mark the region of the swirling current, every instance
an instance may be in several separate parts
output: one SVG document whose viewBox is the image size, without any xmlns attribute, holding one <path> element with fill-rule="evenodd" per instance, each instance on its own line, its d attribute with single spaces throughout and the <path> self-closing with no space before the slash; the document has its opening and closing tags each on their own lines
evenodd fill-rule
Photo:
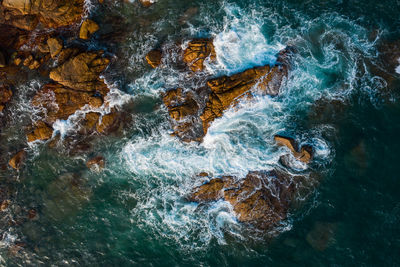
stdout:
<svg viewBox="0 0 400 267">
<path fill-rule="evenodd" d="M 89 15 L 98 21 L 123 19 L 123 42 L 112 34 L 89 45 L 109 52 L 113 60 L 103 77 L 111 90 L 107 97 L 111 108 L 127 111 L 130 123 L 116 134 L 90 140 L 92 152 L 73 153 L 68 146 L 53 151 L 43 142 L 29 143 L 30 156 L 21 170 L 0 170 L 0 176 L 15 192 L 10 206 L 2 213 L 0 251 L 0 264 L 7 266 L 237 266 L 395 266 L 400 265 L 398 254 L 400 248 L 399 209 L 399 158 L 400 106 L 398 102 L 400 55 L 400 2 L 393 0 L 371 1 L 343 0 L 305 1 L 230 0 L 158 0 L 149 8 L 140 7 L 137 2 L 106 1 L 101 9 L 87 3 Z M 230 203 L 221 200 L 205 205 L 187 201 L 187 193 L 207 180 L 195 175 L 205 171 L 215 177 L 230 175 L 244 178 L 249 171 L 281 169 L 280 157 L 289 153 L 285 147 L 277 147 L 273 137 L 277 134 L 285 134 L 314 149 L 313 162 L 309 165 L 293 160 L 291 173 L 304 175 L 315 186 L 305 193 L 279 226 L 268 232 L 260 231 L 238 220 Z M 205 85 L 207 78 L 234 74 L 253 67 L 276 64 L 279 51 L 289 46 L 294 48 L 290 69 L 277 97 L 261 96 L 243 100 L 213 122 L 202 142 L 183 142 L 172 134 L 168 111 L 161 101 L 161 95 L 168 90 L 181 87 L 191 90 Z M 20 84 L 11 106 L 10 126 L 1 133 L 0 149 L 10 157 L 24 136 L 21 127 L 41 112 L 30 104 L 30 97 L 46 82 L 39 77 L 31 77 L 27 83 Z M 216 62 L 206 61 L 204 72 L 194 74 L 177 67 L 178 53 L 174 50 L 177 45 L 185 49 L 192 38 L 213 38 L 216 55 Z M 94 110 L 86 107 L 66 120 L 57 120 L 53 127 L 62 138 L 75 134 L 80 116 Z M 159 68 L 151 69 L 143 59 L 155 47 L 159 47 L 165 56 Z M 84 165 L 89 158 L 101 154 L 107 162 L 102 172 L 91 171 Z M 11 220 L 18 221 L 19 210 L 31 208 L 37 210 L 37 218 L 20 224 L 7 224 Z M 17 241 L 25 244 L 17 256 L 9 251 Z M 79 188 L 71 186 L 71 181 L 79 183 Z"/>
</svg>

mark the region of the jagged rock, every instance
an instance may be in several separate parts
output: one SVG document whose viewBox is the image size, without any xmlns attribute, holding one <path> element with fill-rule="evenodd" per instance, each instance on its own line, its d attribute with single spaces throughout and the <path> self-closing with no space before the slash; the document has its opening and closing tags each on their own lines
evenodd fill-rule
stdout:
<svg viewBox="0 0 400 267">
<path fill-rule="evenodd" d="M 96 108 L 100 107 L 103 103 L 102 97 L 95 95 L 95 92 L 88 92 L 73 90 L 64 86 L 60 84 L 45 84 L 42 88 L 34 97 L 32 101 L 33 106 L 46 108 L 46 121 L 49 123 L 54 123 L 57 119 L 66 120 L 71 115 L 86 105 Z"/>
<path fill-rule="evenodd" d="M 11 167 L 17 170 L 20 168 L 26 157 L 26 151 L 22 150 L 23 151 L 19 151 L 14 157 L 10 159 L 9 164 Z"/>
<path fill-rule="evenodd" d="M 151 67 L 154 68 L 158 67 L 161 63 L 162 56 L 162 52 L 159 50 L 151 50 L 146 56 L 146 60 Z"/>
<path fill-rule="evenodd" d="M 111 113 L 104 115 L 101 118 L 97 123 L 96 128 L 97 132 L 103 134 L 107 134 L 107 133 L 112 131 L 119 126 L 118 123 L 118 114 L 114 111 L 111 112 Z"/>
<path fill-rule="evenodd" d="M 154 1 L 152 0 L 140 0 L 140 3 L 145 7 L 149 7 L 154 4 Z"/>
<path fill-rule="evenodd" d="M 303 162 L 307 164 L 311 162 L 313 156 L 313 152 L 312 147 L 308 146 L 302 146 L 299 151 L 297 142 L 292 138 L 278 135 L 275 135 L 274 138 L 278 145 L 285 146 L 289 148 L 294 156 L 294 157 Z"/>
<path fill-rule="evenodd" d="M 86 19 L 82 24 L 80 30 L 79 36 L 80 38 L 85 40 L 89 39 L 91 35 L 99 30 L 99 28 L 98 24 L 93 21 L 89 19 Z"/>
<path fill-rule="evenodd" d="M 212 40 L 208 39 L 196 39 L 188 43 L 188 47 L 184 50 L 183 60 L 190 68 L 193 72 L 202 71 L 204 68 L 204 62 L 208 57 L 212 61 L 216 59 L 216 55 L 214 47 Z"/>
<path fill-rule="evenodd" d="M 55 81 L 63 85 L 77 90 L 88 91 L 98 91 L 104 94 L 109 90 L 102 80 L 98 77 L 106 68 L 110 62 L 109 59 L 102 57 L 103 51 L 99 51 L 97 52 L 87 52 L 79 54 L 71 58 L 64 63 L 60 66 L 54 69 L 50 73 L 50 78 Z"/>
<path fill-rule="evenodd" d="M 82 17 L 84 10 L 84 0 L 57 0 L 59 1 L 51 0 L 3 0 L 2 5 L 2 11 L 5 23 L 22 29 L 33 30 L 39 22 L 46 28 L 56 28 L 64 26 L 68 26 L 79 21 Z"/>
<path fill-rule="evenodd" d="M 86 164 L 87 167 L 92 170 L 99 171 L 105 167 L 105 161 L 104 157 L 100 156 L 98 156 L 89 160 Z"/>
<path fill-rule="evenodd" d="M 28 142 L 31 142 L 39 140 L 47 140 L 51 138 L 53 133 L 53 129 L 45 123 L 42 121 L 38 121 L 35 126 L 32 132 L 31 132 L 27 134 L 27 138 Z"/>
<path fill-rule="evenodd" d="M 52 58 L 54 58 L 62 51 L 63 47 L 63 41 L 59 38 L 49 38 L 47 41 L 48 48 Z"/>
<path fill-rule="evenodd" d="M 197 188 L 189 195 L 188 200 L 203 203 L 223 199 L 231 204 L 236 215 L 239 221 L 251 224 L 260 229 L 267 230 L 278 225 L 282 220 L 286 219 L 291 203 L 297 197 L 298 189 L 304 182 L 304 177 L 300 176 L 292 176 L 281 171 L 274 170 L 272 171 L 259 171 L 249 172 L 245 178 L 237 180 L 231 176 L 226 176 L 214 179 L 207 183 Z"/>
<path fill-rule="evenodd" d="M 6 61 L 4 56 L 2 52 L 0 50 L 0 68 L 2 68 L 6 66 Z"/>
<path fill-rule="evenodd" d="M 4 109 L 5 105 L 10 101 L 13 94 L 11 90 L 11 89 L 6 86 L 0 86 L 0 112 Z"/>
</svg>

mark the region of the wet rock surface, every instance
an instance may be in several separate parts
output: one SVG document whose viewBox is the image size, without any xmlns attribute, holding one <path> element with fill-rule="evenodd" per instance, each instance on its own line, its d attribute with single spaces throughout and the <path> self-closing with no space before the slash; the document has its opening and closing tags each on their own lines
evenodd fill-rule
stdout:
<svg viewBox="0 0 400 267">
<path fill-rule="evenodd" d="M 98 31 L 99 29 L 99 27 L 97 23 L 92 20 L 88 19 L 86 19 L 82 24 L 80 30 L 79 36 L 81 39 L 88 40 L 92 34 Z"/>
<path fill-rule="evenodd" d="M 311 146 L 306 146 L 308 145 L 302 146 L 300 149 L 298 143 L 292 138 L 279 135 L 274 135 L 274 139 L 278 145 L 282 146 L 286 146 L 292 153 L 294 157 L 304 163 L 310 163 L 312 159 L 313 155 L 313 150 Z"/>
<path fill-rule="evenodd" d="M 201 203 L 205 203 L 222 199 L 230 203 L 239 221 L 245 223 L 249 223 L 259 229 L 266 230 L 270 230 L 274 227 L 279 225 L 287 216 L 292 203 L 298 196 L 300 188 L 306 185 L 306 178 L 303 176 L 293 176 L 280 170 L 274 170 L 270 171 L 259 171 L 249 172 L 245 178 L 241 179 L 231 176 L 226 176 L 219 178 L 213 179 L 209 182 L 197 188 L 188 196 L 188 200 Z"/>
<path fill-rule="evenodd" d="M 210 61 L 214 61 L 216 59 L 216 55 L 213 43 L 211 39 L 196 39 L 189 42 L 188 47 L 184 50 L 183 60 L 193 72 L 202 71 L 204 68 L 204 62 L 206 59 L 210 59 Z"/>
<path fill-rule="evenodd" d="M 149 65 L 153 68 L 154 68 L 158 67 L 161 63 L 162 57 L 162 52 L 159 50 L 151 50 L 146 56 L 146 60 Z"/>
<path fill-rule="evenodd" d="M 9 164 L 12 168 L 18 170 L 20 168 L 24 161 L 26 157 L 27 152 L 23 150 L 21 151 L 20 151 L 14 156 L 10 159 Z"/>
</svg>

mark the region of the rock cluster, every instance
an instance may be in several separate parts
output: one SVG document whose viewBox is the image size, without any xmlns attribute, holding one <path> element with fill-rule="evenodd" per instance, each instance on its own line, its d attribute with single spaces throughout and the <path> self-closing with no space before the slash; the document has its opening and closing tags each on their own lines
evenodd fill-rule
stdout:
<svg viewBox="0 0 400 267">
<path fill-rule="evenodd" d="M 188 196 L 188 200 L 203 203 L 220 200 L 218 199 L 223 199 L 231 204 L 236 215 L 239 221 L 254 225 L 257 229 L 269 230 L 278 224 L 287 217 L 291 204 L 295 200 L 299 193 L 299 189 L 306 181 L 304 176 L 292 176 L 280 170 L 275 170 L 271 171 L 259 171 L 249 172 L 245 178 L 241 179 L 237 179 L 236 177 L 228 176 L 212 179 L 207 183 L 197 188 Z"/>
<path fill-rule="evenodd" d="M 190 68 L 193 72 L 202 71 L 204 68 L 204 61 L 209 58 L 212 62 L 216 59 L 216 55 L 213 43 L 211 39 L 196 39 L 189 42 L 188 47 L 184 50 L 183 60 Z"/>
</svg>

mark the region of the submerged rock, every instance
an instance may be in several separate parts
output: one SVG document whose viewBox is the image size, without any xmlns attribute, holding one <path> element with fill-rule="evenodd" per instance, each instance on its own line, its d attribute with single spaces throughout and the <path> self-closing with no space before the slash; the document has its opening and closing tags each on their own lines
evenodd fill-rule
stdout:
<svg viewBox="0 0 400 267">
<path fill-rule="evenodd" d="M 310 163 L 312 159 L 313 155 L 313 151 L 312 147 L 308 146 L 302 146 L 299 150 L 297 142 L 292 138 L 278 135 L 275 135 L 274 138 L 278 145 L 288 147 L 291 151 L 294 157 L 304 163 Z"/>
<path fill-rule="evenodd" d="M 316 222 L 314 225 L 313 229 L 307 234 L 306 239 L 306 240 L 310 246 L 312 246 L 315 250 L 322 251 L 326 250 L 333 242 L 334 240 L 334 236 L 337 229 L 337 224 L 335 223 L 321 222 Z"/>
<path fill-rule="evenodd" d="M 104 83 L 104 81 L 99 78 L 100 74 L 106 69 L 110 61 L 106 58 L 102 57 L 103 51 L 99 51 L 97 52 L 87 52 L 79 54 L 66 61 L 65 63 L 51 71 L 50 74 L 50 78 L 55 81 L 63 85 L 77 90 L 88 91 L 97 91 L 102 92 L 109 91 L 107 87 Z"/>
<path fill-rule="evenodd" d="M 80 30 L 79 36 L 80 38 L 85 40 L 89 39 L 91 35 L 99 30 L 99 27 L 97 23 L 89 19 L 86 19 L 82 24 Z"/>
<path fill-rule="evenodd" d="M 14 157 L 10 159 L 9 164 L 11 167 L 17 170 L 20 168 L 24 161 L 26 157 L 26 151 L 24 150 L 20 151 L 14 156 Z"/>
<path fill-rule="evenodd" d="M 146 60 L 149 65 L 153 68 L 154 68 L 158 67 L 161 63 L 162 57 L 162 52 L 159 50 L 151 50 L 146 56 Z"/>
<path fill-rule="evenodd" d="M 103 169 L 105 166 L 105 161 L 104 157 L 100 156 L 97 156 L 87 161 L 86 166 L 90 169 L 95 171 L 99 171 Z"/>
<path fill-rule="evenodd" d="M 188 47 L 184 50 L 183 60 L 190 68 L 193 72 L 202 71 L 204 68 L 204 62 L 208 57 L 212 61 L 216 60 L 216 55 L 213 43 L 211 39 L 196 39 L 188 43 Z"/>
<path fill-rule="evenodd" d="M 298 193 L 298 189 L 304 183 L 305 179 L 303 176 L 292 176 L 282 171 L 275 170 L 271 171 L 258 171 L 250 172 L 245 178 L 237 180 L 235 177 L 229 176 L 213 179 L 209 182 L 197 188 L 189 195 L 188 200 L 203 203 L 222 199 L 230 203 L 239 221 L 252 224 L 258 229 L 269 230 L 275 226 L 279 225 L 282 220 L 286 219 L 291 203 L 295 200 Z"/>
</svg>

